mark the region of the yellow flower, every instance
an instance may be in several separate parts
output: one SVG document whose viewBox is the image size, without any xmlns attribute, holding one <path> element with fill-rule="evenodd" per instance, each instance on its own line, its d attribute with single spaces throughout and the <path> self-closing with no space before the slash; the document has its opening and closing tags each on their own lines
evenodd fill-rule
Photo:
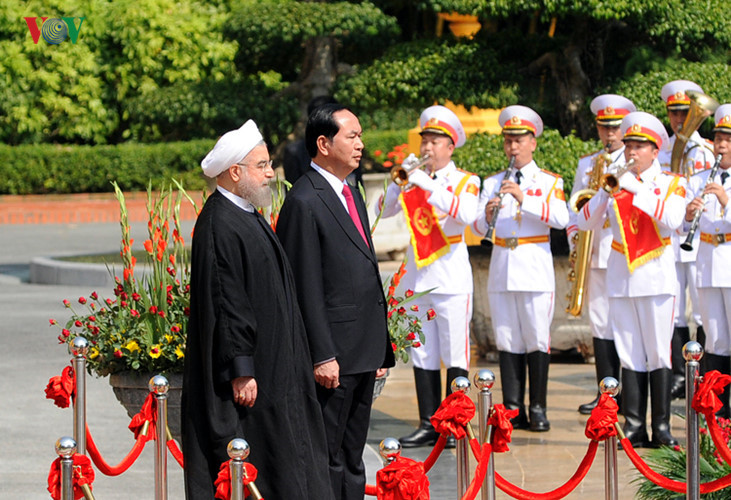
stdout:
<svg viewBox="0 0 731 500">
<path fill-rule="evenodd" d="M 174 338 L 172 335 L 166 334 L 165 337 L 166 342 L 169 344 L 173 342 Z"/>
<path fill-rule="evenodd" d="M 140 350 L 140 348 L 138 344 L 135 340 L 131 340 L 124 346 L 122 346 L 130 352 L 130 353 L 135 352 Z"/>
<path fill-rule="evenodd" d="M 150 356 L 154 359 L 155 359 L 159 358 L 162 354 L 162 349 L 160 344 L 155 344 L 157 345 L 152 346 L 149 352 Z"/>
<path fill-rule="evenodd" d="M 90 349 L 89 356 L 90 359 L 94 359 L 99 356 L 100 352 L 99 351 L 96 347 L 93 347 Z"/>
<path fill-rule="evenodd" d="M 180 346 L 176 346 L 175 354 L 176 354 L 178 359 L 180 359 L 184 357 L 184 352 L 185 351 L 181 350 Z"/>
</svg>

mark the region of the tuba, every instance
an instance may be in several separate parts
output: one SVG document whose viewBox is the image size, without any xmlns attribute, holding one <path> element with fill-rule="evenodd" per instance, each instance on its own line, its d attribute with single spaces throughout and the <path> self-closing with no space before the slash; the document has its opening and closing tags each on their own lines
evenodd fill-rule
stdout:
<svg viewBox="0 0 731 500">
<path fill-rule="evenodd" d="M 688 167 L 684 168 L 687 158 L 686 145 L 689 140 L 693 142 L 695 147 L 708 147 L 703 144 L 691 140 L 691 136 L 700 126 L 705 119 L 714 113 L 719 106 L 719 103 L 711 97 L 701 92 L 691 90 L 687 90 L 686 93 L 690 99 L 690 108 L 688 114 L 677 135 L 671 154 L 670 170 L 674 173 L 679 174 L 684 174 L 688 179 L 693 173 L 693 167 Z"/>
<path fill-rule="evenodd" d="M 594 231 L 578 231 L 572 236 L 572 240 L 575 244 L 574 248 L 569 257 L 570 270 L 568 276 L 568 280 L 571 284 L 571 288 L 567 296 L 568 305 L 565 312 L 578 317 L 581 313 L 585 292 L 586 283 L 591 257 Z M 606 149 L 595 157 L 589 178 L 588 187 L 573 194 L 569 201 L 570 209 L 576 213 L 595 195 L 601 184 L 606 166 L 611 163 L 611 158 L 606 148 Z"/>
</svg>

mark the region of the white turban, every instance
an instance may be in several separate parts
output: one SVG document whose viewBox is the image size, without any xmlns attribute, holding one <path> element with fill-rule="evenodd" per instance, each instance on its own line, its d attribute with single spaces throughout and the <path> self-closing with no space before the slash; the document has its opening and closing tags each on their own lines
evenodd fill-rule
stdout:
<svg viewBox="0 0 731 500">
<path fill-rule="evenodd" d="M 212 178 L 216 177 L 221 173 L 227 170 L 231 166 L 243 160 L 251 151 L 258 144 L 264 139 L 253 120 L 249 120 L 238 129 L 230 131 L 221 136 L 213 148 L 201 162 L 201 166 L 205 175 Z"/>
</svg>

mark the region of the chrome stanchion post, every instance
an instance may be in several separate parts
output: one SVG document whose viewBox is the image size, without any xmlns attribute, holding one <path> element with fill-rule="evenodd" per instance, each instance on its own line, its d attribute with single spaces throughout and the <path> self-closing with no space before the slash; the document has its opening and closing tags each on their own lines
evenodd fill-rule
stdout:
<svg viewBox="0 0 731 500">
<path fill-rule="evenodd" d="M 69 352 L 74 357 L 73 361 L 75 384 L 74 415 L 74 437 L 76 444 L 76 451 L 80 454 L 86 454 L 86 358 L 89 346 L 87 339 L 81 336 L 76 336 L 69 345 Z"/>
<path fill-rule="evenodd" d="M 481 444 L 490 443 L 491 439 L 487 423 L 489 419 L 492 408 L 492 395 L 491 390 L 495 381 L 495 375 L 491 370 L 483 369 L 478 372 L 474 378 L 474 384 L 479 389 L 478 402 L 479 428 L 479 440 Z M 482 500 L 495 500 L 496 494 L 494 476 L 494 464 L 493 455 L 490 453 L 486 475 L 481 490 L 481 496 Z"/>
<path fill-rule="evenodd" d="M 469 456 L 470 448 L 467 435 L 464 438 L 457 441 L 456 456 L 457 454 L 457 478 L 459 499 L 465 494 L 470 482 L 469 461 Z M 452 392 L 460 392 L 467 393 L 470 387 L 470 383 L 468 379 L 460 376 L 455 378 L 451 384 Z"/>
<path fill-rule="evenodd" d="M 686 468 L 687 486 L 686 499 L 691 500 L 700 500 L 700 478 L 699 467 L 700 463 L 699 450 L 699 440 L 698 415 L 692 407 L 692 403 L 695 391 L 696 383 L 699 377 L 699 365 L 704 353 L 702 345 L 695 341 L 690 341 L 683 346 L 683 356 L 686 361 L 685 375 L 686 391 L 685 398 L 687 447 L 686 454 Z"/>
<path fill-rule="evenodd" d="M 60 485 L 61 500 L 74 500 L 73 479 L 73 456 L 77 451 L 77 446 L 75 440 L 67 435 L 58 439 L 55 444 L 55 448 L 57 455 L 61 458 L 60 463 L 60 467 L 61 487 Z"/>
<path fill-rule="evenodd" d="M 230 500 L 244 500 L 244 460 L 249 456 L 250 450 L 248 442 L 240 438 L 236 438 L 231 440 L 227 447 L 228 456 L 231 458 L 230 466 L 231 486 L 231 493 Z"/>
<path fill-rule="evenodd" d="M 156 399 L 157 409 L 156 442 L 155 465 L 155 500 L 167 500 L 167 395 L 169 388 L 169 382 L 163 375 L 156 375 L 150 379 L 149 385 L 149 389 Z"/>
<path fill-rule="evenodd" d="M 612 436 L 604 441 L 605 459 L 605 500 L 618 500 L 618 485 L 617 462 L 617 436 Z M 602 394 L 608 394 L 615 398 L 620 393 L 620 385 L 616 378 L 610 377 L 605 377 L 600 382 L 599 387 Z"/>
<path fill-rule="evenodd" d="M 391 463 L 397 459 L 401 454 L 401 445 L 397 438 L 388 437 L 381 441 L 379 445 L 379 452 L 385 466 Z"/>
</svg>

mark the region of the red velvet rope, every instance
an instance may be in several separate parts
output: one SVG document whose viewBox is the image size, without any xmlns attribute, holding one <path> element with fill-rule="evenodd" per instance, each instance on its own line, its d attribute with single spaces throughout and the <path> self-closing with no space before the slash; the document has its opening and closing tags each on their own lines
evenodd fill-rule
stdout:
<svg viewBox="0 0 731 500">
<path fill-rule="evenodd" d="M 221 500 L 229 500 L 231 496 L 231 482 L 230 467 L 231 459 L 221 464 L 217 478 L 214 483 L 215 488 L 216 486 L 215 498 Z M 245 486 L 244 497 L 250 496 L 250 492 L 246 486 L 255 481 L 258 473 L 257 469 L 251 464 L 247 462 L 243 462 L 245 472 L 243 480 L 244 486 Z"/>
<path fill-rule="evenodd" d="M 630 460 L 637 469 L 645 478 L 664 489 L 679 493 L 686 493 L 686 483 L 680 481 L 672 480 L 652 470 L 636 452 L 627 438 L 621 440 L 622 447 Z M 700 493 L 704 494 L 718 491 L 731 485 L 731 474 L 720 478 L 700 485 Z"/>
<path fill-rule="evenodd" d="M 461 500 L 474 500 L 476 496 L 483 484 L 487 472 L 490 456 L 492 449 L 490 444 L 486 443 L 482 445 L 481 451 L 477 454 L 478 458 L 478 462 L 473 479 Z M 470 440 L 470 445 L 477 444 L 477 439 Z"/>
<path fill-rule="evenodd" d="M 425 471 L 429 472 L 445 448 L 447 437 L 446 435 L 440 435 L 432 451 L 425 461 L 424 460 Z"/>
<path fill-rule="evenodd" d="M 131 450 L 122 460 L 118 465 L 112 466 L 107 463 L 101 455 L 95 443 L 87 424 L 86 428 L 87 450 L 89 455 L 101 473 L 108 476 L 116 476 L 121 474 L 128 470 L 131 465 L 135 462 L 140 455 L 147 441 L 146 436 L 140 434 L 137 438 Z"/>
<path fill-rule="evenodd" d="M 506 480 L 496 472 L 496 485 L 504 492 L 514 498 L 525 500 L 550 500 L 562 498 L 568 495 L 583 480 L 591 466 L 596 454 L 598 443 L 597 441 L 591 441 L 584 457 L 577 470 L 571 478 L 563 485 L 549 492 L 541 493 L 529 492 L 518 487 Z"/>
<path fill-rule="evenodd" d="M 182 452 L 178 446 L 177 442 L 170 438 L 167 442 L 167 446 L 171 454 L 178 464 L 184 469 L 184 460 Z"/>
<path fill-rule="evenodd" d="M 95 474 L 88 457 L 77 453 L 73 455 L 73 471 L 72 475 L 73 489 L 73 495 L 75 500 L 85 497 L 83 487 L 87 486 L 91 492 L 93 482 L 95 477 Z M 61 457 L 57 457 L 53 462 L 49 471 L 48 480 L 48 490 L 53 500 L 59 500 L 61 497 Z"/>
</svg>

